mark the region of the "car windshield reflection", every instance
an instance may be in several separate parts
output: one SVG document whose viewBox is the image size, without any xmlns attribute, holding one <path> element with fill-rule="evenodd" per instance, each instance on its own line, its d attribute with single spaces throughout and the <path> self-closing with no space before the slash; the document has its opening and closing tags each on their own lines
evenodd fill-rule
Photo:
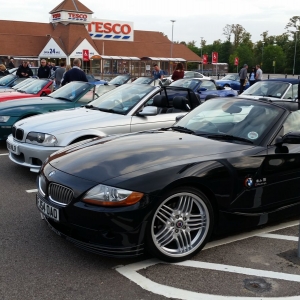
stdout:
<svg viewBox="0 0 300 300">
<path fill-rule="evenodd" d="M 40 92 L 42 88 L 46 86 L 48 84 L 49 80 L 45 80 L 39 79 L 34 81 L 30 84 L 28 86 L 22 87 L 19 91 L 29 94 L 36 94 Z"/>
<path fill-rule="evenodd" d="M 72 102 L 76 100 L 82 95 L 93 88 L 94 86 L 90 84 L 81 82 L 70 82 L 49 95 L 50 97 L 59 99 L 63 99 L 67 100 L 72 101 Z"/>
<path fill-rule="evenodd" d="M 264 96 L 277 98 L 279 99 L 283 97 L 287 90 L 291 85 L 290 83 L 277 81 L 261 81 L 256 83 L 250 87 L 245 91 L 244 91 L 242 95 L 257 96 Z"/>
<path fill-rule="evenodd" d="M 237 75 L 231 74 L 229 75 L 227 75 L 220 80 L 230 80 L 235 81 L 239 80 L 239 76 L 236 74 Z"/>
<path fill-rule="evenodd" d="M 128 75 L 120 75 L 112 79 L 109 83 L 110 84 L 122 85 L 123 84 L 127 82 L 130 78 L 130 76 Z"/>
<path fill-rule="evenodd" d="M 15 78 L 17 76 L 11 75 L 7 75 L 3 77 L 0 79 L 0 86 L 5 86 Z"/>
<path fill-rule="evenodd" d="M 157 88 L 149 85 L 133 85 L 123 85 L 103 95 L 90 103 L 91 106 L 106 110 L 109 110 L 125 115 L 142 99 L 145 95 L 150 93 L 153 90 Z"/>
<path fill-rule="evenodd" d="M 199 84 L 199 80 L 193 79 L 182 79 L 175 81 L 170 84 L 170 86 L 174 86 L 188 88 L 193 89 Z"/>
<path fill-rule="evenodd" d="M 234 142 L 235 141 L 233 137 L 237 137 L 237 142 L 242 142 L 241 139 L 245 139 L 254 144 L 258 144 L 272 127 L 284 111 L 282 108 L 256 101 L 233 99 L 229 100 L 225 98 L 216 98 L 210 100 L 199 106 L 182 119 L 175 125 L 193 131 L 197 135 L 220 139 L 224 138 L 224 140 L 228 141 L 230 136 L 230 141 Z"/>
</svg>

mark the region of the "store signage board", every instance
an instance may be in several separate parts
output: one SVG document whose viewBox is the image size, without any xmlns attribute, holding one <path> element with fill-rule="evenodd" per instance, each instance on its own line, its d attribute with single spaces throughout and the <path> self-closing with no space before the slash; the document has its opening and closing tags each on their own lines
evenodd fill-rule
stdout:
<svg viewBox="0 0 300 300">
<path fill-rule="evenodd" d="M 71 58 L 78 58 L 83 59 L 84 52 L 82 51 L 88 51 L 88 55 L 89 55 L 88 59 L 95 55 L 99 55 L 99 54 L 91 45 L 85 38 L 78 46 L 70 55 Z M 86 57 L 87 59 L 87 56 Z"/>
<path fill-rule="evenodd" d="M 93 19 L 86 27 L 92 39 L 110 40 L 119 41 L 134 41 L 134 23 L 132 22 L 113 20 Z"/>
<path fill-rule="evenodd" d="M 59 46 L 52 37 L 44 48 L 39 55 L 39 57 L 54 58 L 67 57 L 67 55 L 65 53 Z"/>
</svg>

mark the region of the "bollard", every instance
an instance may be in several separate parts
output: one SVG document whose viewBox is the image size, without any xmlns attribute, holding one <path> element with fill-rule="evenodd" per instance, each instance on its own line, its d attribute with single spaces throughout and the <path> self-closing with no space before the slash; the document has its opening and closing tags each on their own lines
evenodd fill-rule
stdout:
<svg viewBox="0 0 300 300">
<path fill-rule="evenodd" d="M 219 81 L 220 74 L 219 75 L 218 73 L 217 78 Z"/>
<path fill-rule="evenodd" d="M 268 79 L 270 79 L 270 75 L 268 73 Z"/>
<path fill-rule="evenodd" d="M 287 74 L 285 74 L 285 78 L 287 78 Z"/>
</svg>

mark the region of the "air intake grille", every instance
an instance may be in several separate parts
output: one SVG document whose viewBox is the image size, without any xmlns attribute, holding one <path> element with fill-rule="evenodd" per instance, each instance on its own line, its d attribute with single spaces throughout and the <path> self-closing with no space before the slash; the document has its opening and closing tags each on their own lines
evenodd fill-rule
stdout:
<svg viewBox="0 0 300 300">
<path fill-rule="evenodd" d="M 73 190 L 64 186 L 54 183 L 50 183 L 48 190 L 49 196 L 49 197 L 52 201 L 62 205 L 68 205 L 72 200 L 74 195 Z"/>
<path fill-rule="evenodd" d="M 15 129 L 17 128 L 13 126 L 12 130 L 12 134 L 14 138 L 18 140 L 22 140 L 23 139 L 24 131 L 21 129 Z"/>
</svg>

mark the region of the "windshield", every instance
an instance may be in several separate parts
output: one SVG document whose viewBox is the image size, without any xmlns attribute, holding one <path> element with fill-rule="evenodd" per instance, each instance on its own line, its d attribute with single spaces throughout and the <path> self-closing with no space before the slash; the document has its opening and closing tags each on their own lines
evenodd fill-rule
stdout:
<svg viewBox="0 0 300 300">
<path fill-rule="evenodd" d="M 281 99 L 291 85 L 290 83 L 277 81 L 259 81 L 250 87 L 245 91 L 244 91 L 242 95 L 249 96 L 263 96 L 272 97 L 276 98 Z"/>
<path fill-rule="evenodd" d="M 53 92 L 49 95 L 51 98 L 55 98 L 64 100 L 68 100 L 73 102 L 77 101 L 78 98 L 85 94 L 89 91 L 94 88 L 94 86 L 90 84 L 81 82 L 70 82 L 57 90 Z M 90 101 L 94 98 L 90 97 Z"/>
<path fill-rule="evenodd" d="M 109 83 L 110 84 L 122 85 L 123 84 L 127 82 L 130 78 L 130 76 L 128 75 L 120 75 L 112 79 Z"/>
<path fill-rule="evenodd" d="M 24 80 L 23 80 L 14 86 L 13 85 L 13 89 L 18 90 L 16 89 L 21 89 L 21 88 L 26 86 L 30 84 L 37 79 L 31 78 L 20 78 L 16 81 L 23 79 L 26 79 Z"/>
<path fill-rule="evenodd" d="M 28 94 L 38 94 L 42 89 L 43 88 L 49 83 L 49 80 L 46 80 L 38 79 L 36 80 L 35 80 L 30 84 L 27 86 L 25 86 L 18 90 Z"/>
<path fill-rule="evenodd" d="M 229 74 L 227 75 L 220 80 L 230 80 L 234 81 L 239 80 L 239 76 L 236 74 Z"/>
<path fill-rule="evenodd" d="M 96 88 L 96 93 L 99 97 L 104 94 L 116 88 L 116 86 L 114 85 L 98 85 Z"/>
<path fill-rule="evenodd" d="M 0 86 L 5 86 L 9 83 L 15 78 L 17 77 L 14 75 L 7 75 L 3 77 L 0 79 Z"/>
<path fill-rule="evenodd" d="M 170 86 L 174 86 L 188 88 L 193 89 L 198 85 L 200 84 L 198 83 L 203 83 L 199 80 L 195 79 L 181 79 L 176 81 L 175 81 L 170 84 Z"/>
<path fill-rule="evenodd" d="M 90 103 L 90 106 L 96 107 L 105 110 L 109 110 L 113 112 L 125 115 L 144 97 L 152 91 L 158 88 L 148 85 L 137 85 L 127 84 L 116 88 L 108 93 L 107 93 Z"/>
<path fill-rule="evenodd" d="M 195 109 L 179 121 L 175 126 L 179 126 L 191 130 L 200 135 L 208 135 L 208 137 L 229 135 L 245 139 L 254 144 L 258 144 L 274 125 L 285 110 L 273 105 L 256 101 L 248 100 L 221 98 L 215 98 L 207 101 Z"/>
<path fill-rule="evenodd" d="M 143 84 L 150 84 L 153 80 L 153 78 L 149 77 L 141 77 L 137 78 L 134 82 L 134 83 Z"/>
</svg>

